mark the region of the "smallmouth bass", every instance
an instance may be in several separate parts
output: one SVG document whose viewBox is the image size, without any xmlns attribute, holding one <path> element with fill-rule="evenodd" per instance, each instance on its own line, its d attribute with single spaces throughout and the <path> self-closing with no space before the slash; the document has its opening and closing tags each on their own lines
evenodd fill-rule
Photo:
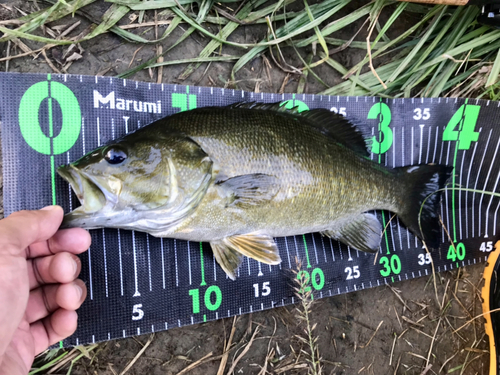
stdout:
<svg viewBox="0 0 500 375">
<path fill-rule="evenodd" d="M 452 168 L 441 165 L 421 165 L 389 169 L 371 161 L 367 150 L 371 137 L 365 135 L 345 118 L 325 109 L 316 109 L 299 113 L 276 104 L 241 103 L 225 107 L 206 107 L 178 113 L 157 121 L 98 148 L 72 163 L 58 168 L 58 173 L 69 182 L 81 203 L 79 207 L 65 216 L 63 226 L 91 229 L 105 227 L 144 231 L 154 236 L 196 241 L 210 242 L 216 260 L 230 278 L 234 280 L 244 255 L 268 264 L 278 264 L 281 260 L 273 238 L 315 232 L 320 232 L 358 250 L 373 252 L 379 249 L 383 227 L 370 210 L 388 210 L 396 213 L 408 229 L 432 248 L 439 247 L 440 227 L 437 213 L 440 202 L 440 192 L 451 175 Z"/>
</svg>

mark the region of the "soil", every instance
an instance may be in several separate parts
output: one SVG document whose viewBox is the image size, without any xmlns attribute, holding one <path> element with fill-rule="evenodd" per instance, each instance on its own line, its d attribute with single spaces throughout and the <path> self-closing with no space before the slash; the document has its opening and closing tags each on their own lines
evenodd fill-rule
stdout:
<svg viewBox="0 0 500 375">
<path fill-rule="evenodd" d="M 314 332 L 318 339 L 318 349 L 324 374 L 488 374 L 489 358 L 482 317 L 456 332 L 458 328 L 481 313 L 480 298 L 483 264 L 460 270 L 436 275 L 436 290 L 431 276 L 396 284 L 397 289 L 386 286 L 313 301 L 310 320 L 317 326 Z M 248 350 L 234 367 L 234 374 L 263 374 L 262 366 L 269 373 L 306 374 L 304 350 L 309 351 L 296 336 L 303 336 L 303 322 L 298 319 L 297 306 L 289 306 L 238 317 L 234 323 L 236 329 L 224 373 L 226 373 L 247 345 Z M 217 374 L 225 343 L 230 337 L 233 318 L 156 333 L 148 347 L 128 370 L 126 374 L 175 374 L 210 353 L 208 361 L 191 370 L 188 374 L 199 375 Z M 266 68 L 264 58 L 258 57 L 237 72 L 234 83 L 230 80 L 233 63 L 203 64 L 183 82 L 178 79 L 186 64 L 163 68 L 162 82 L 207 86 L 228 86 L 251 91 L 258 89 L 263 92 L 296 92 L 300 76 L 287 74 L 277 66 L 267 50 L 266 56 L 270 69 Z M 154 56 L 156 45 L 141 45 L 129 43 L 109 32 L 83 44 L 82 59 L 73 62 L 66 72 L 75 74 L 114 76 Z M 112 341 L 100 345 L 90 359 L 84 358 L 74 365 L 72 374 L 116 374 L 122 372 L 151 337 L 141 336 L 134 338 Z M 41 55 L 36 58 L 26 57 L 0 63 L 1 69 L 13 72 L 54 72 Z M 196 57 L 209 40 L 200 34 L 194 32 L 183 43 L 166 54 L 165 60 Z M 259 41 L 266 35 L 267 25 L 245 25 L 238 28 L 229 40 L 250 43 Z M 348 48 L 335 55 L 348 69 L 365 57 L 364 50 Z M 342 82 L 340 75 L 323 63 L 313 71 L 329 86 Z M 419 15 L 407 13 L 406 18 L 390 29 L 389 36 L 399 34 L 418 19 Z M 331 36 L 349 40 L 363 25 L 363 19 Z M 285 47 L 281 50 L 287 63 L 299 67 L 303 66 L 293 48 Z M 128 78 L 141 81 L 157 82 L 157 72 L 141 70 Z M 60 60 L 67 47 L 55 47 L 47 56 L 57 69 L 61 69 Z M 110 4 L 97 2 L 84 9 L 97 19 Z M 309 74 L 305 92 L 316 93 L 326 88 Z M 179 27 L 172 35 L 160 43 L 165 50 L 183 34 Z M 28 12 L 33 4 L 19 1 L 1 1 L 7 6 L 16 5 Z M 354 10 L 364 3 L 355 0 L 343 10 L 337 18 Z M 81 22 L 74 35 L 90 25 L 84 17 L 75 15 Z M 224 46 L 221 51 L 228 54 L 243 54 L 238 48 Z M 0 7 L 2 19 L 17 17 L 19 13 L 12 14 Z M 366 24 L 354 40 L 364 41 L 367 35 Z M 389 17 L 392 7 L 387 7 L 380 18 L 381 24 Z M 299 50 L 303 59 L 311 53 L 310 47 Z M 35 42 L 23 41 L 33 49 L 42 47 Z M 74 22 L 70 16 L 54 24 Z M 154 29 L 142 36 L 150 39 L 154 38 Z M 12 43 L 10 55 L 21 53 Z M 7 42 L 1 46 L 2 56 L 6 56 Z M 145 20 L 151 20 L 154 12 L 146 12 Z M 302 9 L 300 3 L 289 10 Z M 212 32 L 217 32 L 216 26 L 211 25 Z M 258 329 L 253 341 L 250 336 Z M 296 367 L 281 373 L 287 367 Z"/>
</svg>

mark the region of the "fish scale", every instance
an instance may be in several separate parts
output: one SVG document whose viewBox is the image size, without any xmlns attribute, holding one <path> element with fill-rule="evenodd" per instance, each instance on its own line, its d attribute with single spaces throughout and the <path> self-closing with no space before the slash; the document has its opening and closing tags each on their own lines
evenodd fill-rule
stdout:
<svg viewBox="0 0 500 375">
<path fill-rule="evenodd" d="M 118 137 L 179 110 L 212 105 L 227 105 L 244 100 L 270 102 L 289 100 L 291 107 L 304 103 L 310 108 L 326 108 L 349 116 L 371 128 L 380 152 L 372 152 L 369 158 L 389 167 L 435 162 L 455 166 L 455 183 L 463 186 L 461 190 L 448 189 L 443 193 L 441 216 L 455 246 L 450 246 L 446 232 L 441 232 L 442 246 L 431 253 L 436 273 L 484 262 L 500 235 L 496 229 L 500 198 L 484 192 L 498 189 L 495 180 L 500 172 L 499 154 L 500 134 L 500 102 L 446 98 L 418 99 L 384 99 L 368 97 L 342 97 L 283 94 L 258 94 L 226 89 L 151 84 L 101 77 L 20 74 L 1 73 L 0 89 L 5 99 L 0 105 L 3 132 L 2 137 L 5 215 L 20 209 L 35 209 L 55 202 L 68 211 L 79 204 L 62 179 L 51 177 L 52 167 L 75 160 L 107 139 Z M 431 259 L 418 240 L 386 212 L 377 212 L 376 216 L 386 228 L 375 265 L 372 255 L 350 249 L 337 241 L 314 233 L 276 239 L 282 260 L 281 265 L 269 266 L 246 258 L 240 268 L 237 281 L 228 280 L 222 270 L 216 267 L 209 244 L 153 237 L 140 232 L 107 229 L 91 230 L 93 242 L 88 254 L 82 255 L 82 277 L 91 291 L 79 312 L 79 327 L 73 336 L 61 342 L 60 346 L 70 346 L 152 332 L 294 303 L 290 269 L 294 269 L 296 256 L 303 261 L 303 269 L 310 277 L 310 286 L 315 298 L 327 297 L 432 274 Z M 78 139 L 59 154 L 48 154 L 37 151 L 35 132 L 30 126 L 39 126 L 38 120 L 50 117 L 37 115 L 39 111 L 47 111 L 42 101 L 39 108 L 31 108 L 37 100 L 21 103 L 23 97 L 37 94 L 30 87 L 43 82 L 63 84 L 75 97 L 83 118 Z M 161 113 L 125 111 L 110 108 L 112 91 L 117 98 L 148 102 L 150 97 L 161 101 Z M 61 110 L 53 115 L 53 141 L 62 131 Z M 35 124 L 28 123 L 19 116 L 21 108 L 26 113 L 37 111 Z M 51 90 L 53 105 L 68 106 Z M 30 189 L 33 179 L 38 181 L 37 190 Z M 31 130 L 24 137 L 19 127 Z M 388 110 L 393 120 L 386 124 Z"/>
</svg>

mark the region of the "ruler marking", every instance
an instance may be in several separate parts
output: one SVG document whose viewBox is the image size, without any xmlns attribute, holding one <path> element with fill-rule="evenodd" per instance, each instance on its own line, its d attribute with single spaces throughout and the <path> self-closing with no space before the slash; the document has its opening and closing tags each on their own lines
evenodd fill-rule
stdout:
<svg viewBox="0 0 500 375">
<path fill-rule="evenodd" d="M 479 165 L 479 169 L 476 176 L 477 176 L 474 186 L 474 190 L 476 190 L 484 160 L 485 156 L 487 152 L 493 129 L 490 129 L 490 130 L 484 151 L 481 161 Z M 473 193 L 472 206 L 472 237 L 475 237 L 475 206 L 476 192 Z"/>
<path fill-rule="evenodd" d="M 149 288 L 151 292 L 152 290 L 152 278 L 151 274 L 150 249 L 149 235 L 147 233 L 146 235 L 147 252 L 148 264 L 149 283 Z"/>
<path fill-rule="evenodd" d="M 427 145 L 426 159 L 425 163 L 427 164 L 429 161 L 429 154 L 431 145 L 430 144 L 431 139 L 432 135 L 432 127 L 431 124 L 428 128 L 429 132 L 427 139 Z"/>
<path fill-rule="evenodd" d="M 100 133 L 100 118 L 98 117 L 96 118 L 97 130 L 97 143 L 99 147 L 101 146 Z"/>
<path fill-rule="evenodd" d="M 460 189 L 459 192 L 459 219 L 459 225 L 460 239 L 461 241 L 463 237 L 462 222 L 462 189 Z M 465 149 L 462 153 L 461 167 L 460 172 L 459 182 L 459 186 L 462 187 L 462 183 L 463 169 L 465 157 L 466 150 Z"/>
<path fill-rule="evenodd" d="M 120 278 L 121 296 L 125 295 L 124 294 L 123 279 L 123 272 L 122 259 L 122 255 L 121 238 L 120 229 L 117 229 L 118 240 L 119 258 L 119 262 Z"/>
<path fill-rule="evenodd" d="M 472 168 L 473 163 L 474 165 L 474 160 L 478 143 L 479 142 L 475 142 L 475 144 L 468 171 L 467 176 L 466 188 L 469 188 L 470 177 Z M 465 209 L 466 215 L 465 213 L 466 227 L 466 235 L 467 239 L 469 237 L 468 218 L 469 213 L 468 212 L 468 199 L 470 192 L 465 193 Z M 481 132 L 482 128 L 481 129 L 480 127 L 479 132 Z"/>
<path fill-rule="evenodd" d="M 191 264 L 190 247 L 190 241 L 187 241 L 188 253 L 188 267 L 189 273 L 188 271 L 189 277 L 189 285 L 192 285 L 192 281 Z"/>
<path fill-rule="evenodd" d="M 342 247 L 340 241 L 337 240 L 338 247 L 341 260 L 343 260 Z"/>
<path fill-rule="evenodd" d="M 491 207 L 494 197 L 495 196 L 491 195 L 490 200 L 487 206 L 485 213 L 485 237 L 488 237 L 488 229 L 489 217 L 488 213 Z M 497 187 L 498 185 L 498 181 L 500 177 L 500 168 L 498 174 L 495 180 L 494 188 L 493 186 L 492 192 L 496 192 Z M 495 153 L 492 160 L 491 161 L 491 165 L 490 170 L 493 165 L 495 160 L 496 160 L 496 156 L 498 148 L 498 145 L 500 145 L 500 138 L 499 136 L 499 141 L 497 145 L 497 150 L 496 148 Z M 486 190 L 486 185 L 485 183 L 485 188 L 482 190 Z M 485 180 L 488 181 L 488 178 Z"/>
<path fill-rule="evenodd" d="M 403 128 L 401 132 L 402 142 L 401 141 L 402 149 L 402 153 L 401 151 L 402 159 L 402 166 L 404 166 L 406 165 L 405 160 L 406 147 L 405 146 L 405 131 L 404 133 L 405 128 Z M 405 228 L 407 234 L 407 238 L 408 248 L 410 248 L 410 234 L 408 228 Z"/>
<path fill-rule="evenodd" d="M 486 190 L 490 175 L 493 167 L 493 163 L 491 163 L 487 175 L 483 189 L 483 193 L 481 193 L 481 196 L 479 204 L 479 215 L 478 232 L 478 236 L 480 236 L 482 231 L 481 230 L 481 218 L 482 216 L 481 209 L 484 196 L 484 191 Z M 500 136 L 492 159 L 490 160 L 495 160 L 500 142 Z M 495 188 L 496 188 L 498 181 L 498 179 L 495 184 Z M 487 232 L 487 228 L 485 228 L 485 233 Z M 487 211 L 486 214 L 487 216 Z"/>
<path fill-rule="evenodd" d="M 418 164 L 421 164 L 422 157 L 422 153 L 423 135 L 423 129 L 425 125 L 426 124 L 421 124 L 419 125 L 420 131 L 420 135 L 419 152 L 419 160 Z"/>
<path fill-rule="evenodd" d="M 289 264 L 289 268 L 293 267 L 291 265 L 291 263 L 289 249 L 288 244 L 287 237 L 284 237 L 285 244 L 288 260 Z"/>
<path fill-rule="evenodd" d="M 177 249 L 177 240 L 175 239 L 173 240 L 174 244 L 174 248 L 175 264 L 176 281 L 176 285 L 178 288 L 179 284 L 178 269 Z"/>
<path fill-rule="evenodd" d="M 160 238 L 161 255 L 162 273 L 162 281 L 163 289 L 167 288 L 166 287 L 165 272 L 164 249 L 163 242 L 163 238 Z"/>
<path fill-rule="evenodd" d="M 445 198 L 446 202 L 445 206 L 446 216 L 446 228 L 448 228 L 448 232 L 450 232 L 450 227 L 449 208 L 449 193 L 450 193 L 448 189 L 446 189 L 445 192 Z M 446 165 L 449 165 L 449 158 L 451 146 L 451 142 L 448 142 L 448 145 L 446 159 Z M 455 150 L 458 146 L 458 142 L 455 142 Z M 441 204 L 441 209 L 443 209 L 442 205 Z M 453 192 L 454 191 L 450 192 L 453 193 Z"/>
<path fill-rule="evenodd" d="M 72 189 L 70 184 L 68 184 L 68 200 L 70 211 L 74 210 L 73 209 L 72 206 Z M 70 162 L 70 154 L 68 150 L 67 155 L 67 164 L 71 163 Z"/>
<path fill-rule="evenodd" d="M 327 262 L 327 258 L 326 249 L 323 237 L 322 235 L 320 238 L 321 239 L 322 247 L 323 249 L 325 262 Z M 335 261 L 335 259 L 333 256 L 333 261 Z M 333 255 L 333 252 L 332 253 Z"/>
<path fill-rule="evenodd" d="M 396 215 L 398 232 L 400 244 L 400 249 L 404 248 L 403 247 L 402 243 L 401 226 L 399 220 L 399 219 Z M 396 168 L 396 156 L 395 158 L 396 152 L 396 147 L 397 143 L 394 143 L 393 148 L 392 146 L 393 158 L 393 168 Z M 394 127 L 393 132 L 393 138 L 396 139 L 396 130 Z"/>
<path fill-rule="evenodd" d="M 89 279 L 90 295 L 90 299 L 93 300 L 93 289 L 92 274 L 91 255 L 91 247 L 89 247 L 88 250 L 88 255 L 89 273 Z"/>
<path fill-rule="evenodd" d="M 137 264 L 136 251 L 135 232 L 136 231 L 132 230 L 132 235 L 133 253 L 134 271 L 135 291 L 133 297 L 136 297 L 141 296 L 141 295 L 138 288 L 138 279 Z"/>
<path fill-rule="evenodd" d="M 413 165 L 415 163 L 414 160 L 414 128 L 412 125 L 411 130 L 411 149 L 410 147 L 411 153 L 411 160 L 410 164 Z"/>
<path fill-rule="evenodd" d="M 315 235 L 311 234 L 311 237 L 314 249 L 315 257 L 316 261 L 316 265 L 319 264 L 318 256 L 317 252 L 317 248 L 314 236 Z"/>
<path fill-rule="evenodd" d="M 108 275 L 107 264 L 106 245 L 105 234 L 105 230 L 103 227 L 102 231 L 103 247 L 104 271 L 105 273 L 105 292 L 107 298 L 108 296 Z"/>
</svg>

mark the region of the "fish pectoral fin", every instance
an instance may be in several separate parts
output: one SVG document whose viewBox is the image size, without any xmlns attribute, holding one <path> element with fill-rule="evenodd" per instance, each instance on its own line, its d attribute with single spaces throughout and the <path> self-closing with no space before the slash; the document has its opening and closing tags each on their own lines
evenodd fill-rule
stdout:
<svg viewBox="0 0 500 375">
<path fill-rule="evenodd" d="M 373 253 L 378 251 L 380 244 L 382 231 L 382 227 L 376 216 L 372 214 L 365 213 L 356 217 L 352 220 L 342 226 L 340 230 L 331 230 L 323 231 L 322 234 L 329 237 L 337 239 L 343 243 L 355 249 Z"/>
<path fill-rule="evenodd" d="M 223 181 L 215 182 L 222 189 L 230 204 L 236 204 L 240 206 L 261 204 L 270 200 L 276 195 L 279 189 L 279 183 L 277 178 L 271 175 L 255 173 L 257 174 L 250 174 L 233 177 Z"/>
<path fill-rule="evenodd" d="M 230 279 L 235 280 L 236 278 L 236 272 L 243 260 L 243 255 L 233 248 L 226 245 L 223 240 L 218 241 L 213 241 L 210 243 L 214 256 L 218 263 L 225 272 Z"/>
<path fill-rule="evenodd" d="M 242 259 L 242 255 L 249 257 L 263 263 L 274 265 L 280 264 L 281 260 L 277 246 L 273 238 L 263 234 L 250 233 L 243 235 L 238 235 L 224 238 L 220 240 L 210 242 L 216 259 L 229 277 L 234 280 L 235 276 L 235 272 L 241 263 Z"/>
</svg>

